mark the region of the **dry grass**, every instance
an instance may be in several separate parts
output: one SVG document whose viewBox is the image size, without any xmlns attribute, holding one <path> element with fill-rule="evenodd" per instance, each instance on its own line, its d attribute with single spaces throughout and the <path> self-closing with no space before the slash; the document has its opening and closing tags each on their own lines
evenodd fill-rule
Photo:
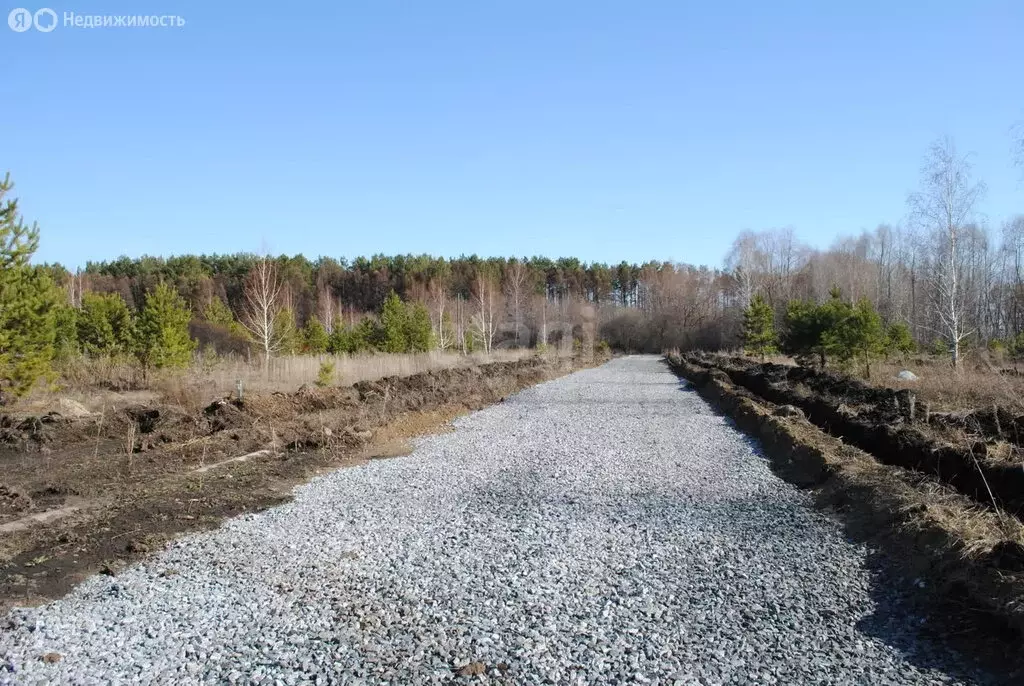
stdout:
<svg viewBox="0 0 1024 686">
<path fill-rule="evenodd" d="M 949 364 L 948 358 L 929 355 L 918 355 L 905 359 L 891 359 L 872 363 L 870 384 L 883 387 L 914 390 L 918 397 L 931 403 L 932 409 L 940 411 L 958 411 L 998 405 L 1024 413 L 1024 366 L 1008 363 L 984 353 L 975 353 L 966 357 L 960 370 L 954 372 Z M 765 362 L 793 367 L 797 362 L 790 356 L 778 354 L 765 357 Z M 920 377 L 915 381 L 903 381 L 897 378 L 898 373 L 905 369 Z M 743 355 L 742 349 L 724 353 L 730 355 Z M 1014 369 L 1021 375 L 1007 374 L 1000 371 Z"/>
<path fill-rule="evenodd" d="M 925 517 L 937 523 L 944 529 L 953 533 L 961 545 L 957 552 L 963 559 L 980 559 L 991 553 L 996 546 L 1008 541 L 1024 547 L 1024 524 L 1019 520 L 1001 511 L 973 504 L 967 499 L 946 489 L 931 481 L 926 481 L 914 486 Z M 914 525 L 906 522 L 905 527 Z M 908 522 L 917 521 L 912 518 Z"/>
<path fill-rule="evenodd" d="M 315 383 L 322 362 L 333 362 L 335 370 L 334 384 L 351 385 L 360 381 L 370 381 L 392 376 L 407 376 L 440 369 L 473 366 L 490 362 L 515 361 L 535 355 L 535 351 L 524 349 L 495 351 L 489 354 L 477 353 L 466 355 L 436 351 L 411 354 L 372 354 L 350 355 L 298 356 L 273 358 L 267 370 L 239 359 L 219 361 L 204 373 L 204 381 L 223 391 L 233 390 L 237 380 L 242 380 L 246 387 L 266 391 L 291 391 L 302 385 Z"/>
<path fill-rule="evenodd" d="M 960 370 L 954 371 L 945 359 L 931 358 L 917 358 L 903 362 L 885 362 L 874 365 L 871 382 L 876 385 L 899 389 L 908 388 L 914 390 L 920 398 L 928 401 L 934 410 L 951 411 L 967 410 L 998 405 L 1024 413 L 1024 376 L 1016 376 L 1000 373 L 1000 368 L 983 359 L 966 361 Z M 903 370 L 908 370 L 920 377 L 915 381 L 900 381 L 896 375 Z"/>
<path fill-rule="evenodd" d="M 209 404 L 212 400 L 234 394 L 240 381 L 245 392 L 293 392 L 303 385 L 316 384 L 322 362 L 332 362 L 334 366 L 333 385 L 347 385 L 394 376 L 406 376 L 443 369 L 474 366 L 487 363 L 516 361 L 537 355 L 536 350 L 518 349 L 466 355 L 436 351 L 412 354 L 383 354 L 296 356 L 273 358 L 267 370 L 257 361 L 253 363 L 239 357 L 222 357 L 212 360 L 200 358 L 186 370 L 146 374 L 131 360 L 78 358 L 61 364 L 58 370 L 59 378 L 51 387 L 38 387 L 15 406 L 4 409 L 18 413 L 40 413 L 56 409 L 60 398 L 74 400 L 91 412 L 99 413 L 101 409 L 161 401 L 193 413 Z M 549 358 L 572 354 L 551 349 L 543 354 Z"/>
</svg>

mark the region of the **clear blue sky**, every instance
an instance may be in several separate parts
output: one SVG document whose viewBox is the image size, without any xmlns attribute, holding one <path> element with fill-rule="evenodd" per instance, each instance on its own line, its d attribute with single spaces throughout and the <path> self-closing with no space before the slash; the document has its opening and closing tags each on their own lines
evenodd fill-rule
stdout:
<svg viewBox="0 0 1024 686">
<path fill-rule="evenodd" d="M 12 171 L 25 215 L 43 227 L 39 259 L 74 265 L 121 255 L 255 251 L 340 256 L 386 253 L 577 256 L 588 261 L 667 259 L 718 265 L 738 231 L 790 225 L 806 240 L 824 247 L 834 236 L 901 220 L 925 152 L 934 138 L 950 133 L 962 149 L 974 151 L 977 173 L 990 187 L 982 209 L 993 227 L 1024 208 L 1023 173 L 1012 165 L 1010 127 L 1024 118 L 1024 2 L 1004 1 L 688 2 L 681 0 L 463 0 L 261 3 L 86 1 L 51 5 L 59 14 L 178 14 L 187 20 L 181 29 L 106 28 L 17 33 L 0 23 L 0 59 L 5 66 L 0 168 Z"/>
</svg>

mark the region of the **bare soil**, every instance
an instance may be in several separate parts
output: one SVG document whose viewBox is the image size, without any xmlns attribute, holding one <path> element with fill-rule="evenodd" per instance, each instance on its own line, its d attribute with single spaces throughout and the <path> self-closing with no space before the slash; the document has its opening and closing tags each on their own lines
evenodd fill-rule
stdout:
<svg viewBox="0 0 1024 686">
<path fill-rule="evenodd" d="M 882 462 L 917 471 L 937 479 L 976 501 L 980 505 L 1024 517 L 1024 472 L 1021 453 L 1017 448 L 1024 440 L 1024 416 L 1010 407 L 996 405 L 953 412 L 934 412 L 930 402 L 919 398 L 915 390 L 878 387 L 836 372 L 775 364 L 760 364 L 747 358 L 693 353 L 688 359 L 692 362 L 715 368 L 726 374 L 731 382 L 772 403 L 797 406 L 818 427 L 866 451 Z"/>
<path fill-rule="evenodd" d="M 972 636 L 980 629 L 985 637 L 967 646 L 971 650 L 995 650 L 1020 668 L 1019 637 L 1024 631 L 1024 526 L 1019 519 L 976 493 L 941 468 L 951 466 L 942 453 L 956 451 L 935 437 L 926 418 L 916 410 L 909 412 L 907 392 L 881 389 L 831 373 L 755 363 L 748 359 L 696 353 L 669 357 L 669 365 L 720 410 L 734 419 L 740 428 L 759 439 L 778 474 L 804 488 L 814 489 L 818 505 L 839 514 L 851 536 L 883 550 L 909 578 L 922 580 L 922 587 L 941 601 L 952 625 Z M 1011 496 L 1015 492 L 1004 484 L 992 483 L 993 489 Z M 928 449 L 940 454 L 925 460 Z M 984 460 L 974 473 L 985 473 Z"/>
<path fill-rule="evenodd" d="M 719 365 L 722 356 L 695 355 L 668 357 L 669 366 L 692 384 L 709 402 L 759 441 L 779 476 L 813 492 L 816 505 L 837 515 L 851 538 L 867 543 L 875 557 L 898 578 L 910 581 L 936 631 L 963 652 L 1007 675 L 1007 683 L 1020 683 L 1024 676 L 1024 661 L 1019 648 L 1024 629 L 1024 572 L 1020 554 L 1024 540 L 1024 528 L 1019 520 L 983 507 L 931 475 L 887 463 L 814 424 L 795 405 L 775 403 L 736 383 Z M 814 396 L 805 386 L 802 394 Z"/>
<path fill-rule="evenodd" d="M 131 405 L 92 415 L 50 413 L 39 416 L 0 416 L 0 598 L 0 610 L 57 598 L 92 573 L 113 573 L 130 562 L 162 548 L 169 539 L 181 533 L 216 527 L 224 518 L 277 505 L 290 499 L 293 487 L 324 471 L 409 452 L 408 438 L 444 428 L 457 415 L 486 406 L 528 386 L 564 374 L 583 363 L 574 360 L 531 358 L 467 368 L 447 369 L 335 388 L 304 387 L 293 393 L 246 394 L 243 400 L 224 398 L 197 412 L 155 402 Z"/>
</svg>

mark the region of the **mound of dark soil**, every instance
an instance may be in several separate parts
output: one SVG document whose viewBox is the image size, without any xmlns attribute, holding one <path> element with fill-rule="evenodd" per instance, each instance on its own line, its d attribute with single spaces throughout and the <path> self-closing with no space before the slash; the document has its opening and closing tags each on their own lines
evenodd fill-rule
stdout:
<svg viewBox="0 0 1024 686">
<path fill-rule="evenodd" d="M 919 408 L 912 391 L 878 388 L 834 372 L 772 364 L 760 364 L 746 359 L 697 353 L 686 357 L 688 363 L 717 370 L 731 382 L 774 404 L 796 406 L 815 425 L 871 454 L 881 462 L 918 471 L 938 479 L 985 506 L 1024 516 L 1024 469 L 1012 462 L 990 458 L 995 441 L 1011 437 L 1016 439 L 1018 426 L 1024 426 L 1024 418 L 1015 417 L 1001 408 L 985 408 L 960 415 L 932 415 L 924 404 Z M 967 443 L 951 444 L 929 430 L 935 424 L 969 426 L 977 430 L 977 439 Z"/>
<path fill-rule="evenodd" d="M 25 418 L 0 417 L 0 524 L 18 528 L 0 537 L 0 605 L 58 597 L 84 576 L 142 556 L 178 532 L 213 527 L 225 517 L 278 504 L 290 497 L 291 488 L 321 471 L 354 464 L 374 456 L 402 454 L 396 446 L 406 437 L 438 428 L 461 412 L 481 408 L 532 384 L 602 360 L 531 359 L 436 371 L 407 377 L 392 377 L 348 387 L 304 387 L 293 393 L 247 393 L 242 401 L 226 397 L 192 413 L 170 404 L 135 405 L 105 414 L 69 418 L 54 414 Z M 388 445 L 374 450 L 378 435 Z"/>
</svg>

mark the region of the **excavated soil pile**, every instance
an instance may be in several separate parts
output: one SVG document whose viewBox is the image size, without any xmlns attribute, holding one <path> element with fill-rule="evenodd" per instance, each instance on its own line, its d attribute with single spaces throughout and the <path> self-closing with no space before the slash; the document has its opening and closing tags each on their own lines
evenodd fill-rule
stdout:
<svg viewBox="0 0 1024 686">
<path fill-rule="evenodd" d="M 815 490 L 818 506 L 839 513 L 851 536 L 877 546 L 952 614 L 963 613 L 971 631 L 982 628 L 1019 636 L 1024 629 L 1024 526 L 1003 507 L 1019 509 L 1024 502 L 1019 480 L 1000 465 L 988 463 L 982 450 L 970 456 L 929 436 L 927 413 L 908 392 L 874 388 L 837 374 L 768 364 L 704 353 L 668 357 L 669 366 L 722 412 L 734 419 L 740 428 L 759 439 L 776 472 L 794 483 Z M 999 506 L 994 506 L 981 477 L 986 477 Z"/>
<path fill-rule="evenodd" d="M 193 412 L 167 403 L 133 406 L 88 415 L 56 413 L 29 417 L 0 416 L 0 606 L 35 603 L 61 595 L 89 573 L 115 570 L 157 548 L 178 532 L 214 527 L 225 517 L 273 506 L 290 498 L 291 488 L 324 470 L 406 452 L 405 438 L 444 427 L 455 416 L 501 400 L 511 393 L 586 365 L 576 360 L 537 358 L 444 370 L 332 388 L 304 387 L 293 393 L 245 394 L 244 399 L 225 398 Z"/>
<path fill-rule="evenodd" d="M 1005 407 L 984 408 L 964 413 L 933 413 L 926 403 L 918 403 L 912 390 L 897 390 L 875 387 L 834 372 L 774 364 L 761 364 L 742 358 L 695 353 L 687 357 L 691 363 L 721 370 L 735 384 L 772 403 L 798 407 L 818 427 L 866 451 L 882 462 L 921 472 L 939 480 L 983 505 L 1019 516 L 1024 515 L 1024 471 L 1018 461 L 1006 459 L 1001 445 L 1008 441 L 1017 443 L 1024 434 L 1024 416 L 1015 416 Z M 944 440 L 937 429 L 962 429 L 966 440 L 955 443 Z"/>
</svg>

